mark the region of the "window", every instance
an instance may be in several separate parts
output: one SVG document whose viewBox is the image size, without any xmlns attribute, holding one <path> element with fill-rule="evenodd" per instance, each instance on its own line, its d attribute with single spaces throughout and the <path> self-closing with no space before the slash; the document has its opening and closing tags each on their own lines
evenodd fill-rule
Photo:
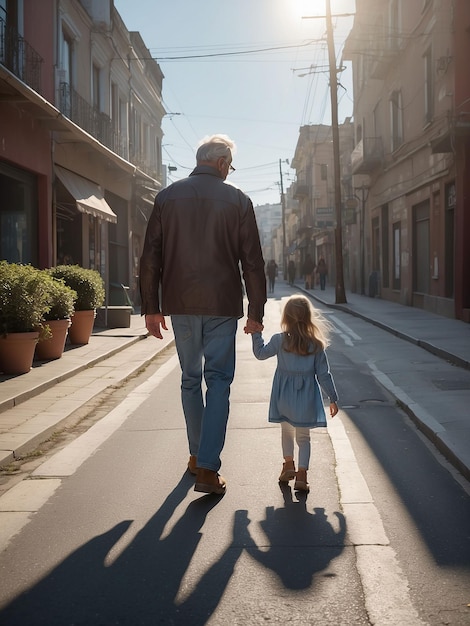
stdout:
<svg viewBox="0 0 470 626">
<path fill-rule="evenodd" d="M 455 236 L 455 218 L 456 196 L 456 190 L 455 181 L 445 186 L 445 200 L 446 204 L 445 209 L 445 296 L 449 298 L 454 297 L 454 280 Z"/>
<path fill-rule="evenodd" d="M 401 0 L 391 0 L 389 7 L 389 48 L 392 52 L 398 50 L 400 42 L 401 30 Z"/>
<path fill-rule="evenodd" d="M 394 91 L 391 96 L 390 103 L 391 131 L 391 148 L 392 152 L 398 149 L 403 142 L 403 117 L 401 91 Z"/>
<path fill-rule="evenodd" d="M 128 158 L 128 118 L 127 120 L 128 111 L 127 102 L 119 98 L 119 126 L 120 140 L 119 138 L 121 152 L 120 153 L 124 158 Z"/>
<path fill-rule="evenodd" d="M 114 129 L 119 131 L 119 93 L 117 84 L 111 81 L 111 103 L 110 116 L 112 120 Z"/>
<path fill-rule="evenodd" d="M 423 57 L 424 59 L 424 113 L 425 111 L 424 120 L 425 124 L 431 122 L 433 117 L 434 95 L 434 91 L 432 67 L 432 52 L 430 47 Z"/>
<path fill-rule="evenodd" d="M 61 57 L 60 66 L 62 71 L 61 74 L 61 78 L 60 82 L 70 85 L 72 84 L 72 68 L 73 46 L 73 41 L 71 37 L 63 29 L 62 33 L 61 48 Z"/>
<path fill-rule="evenodd" d="M 401 231 L 400 222 L 398 222 L 393 224 L 393 289 L 400 290 L 401 286 Z"/>
<path fill-rule="evenodd" d="M 420 293 L 427 294 L 430 292 L 430 206 L 429 199 L 413 207 L 413 291 Z"/>
<path fill-rule="evenodd" d="M 96 110 L 101 111 L 100 83 L 100 78 L 101 70 L 99 66 L 94 63 L 92 70 L 92 101 L 93 105 Z"/>
</svg>

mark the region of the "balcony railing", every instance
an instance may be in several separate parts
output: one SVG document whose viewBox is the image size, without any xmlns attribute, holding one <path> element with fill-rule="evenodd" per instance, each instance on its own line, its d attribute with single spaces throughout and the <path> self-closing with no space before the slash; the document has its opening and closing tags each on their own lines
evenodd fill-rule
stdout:
<svg viewBox="0 0 470 626">
<path fill-rule="evenodd" d="M 114 152 L 125 158 L 127 157 L 127 151 L 123 141 L 121 141 L 120 133 L 116 130 L 110 117 L 91 105 L 67 83 L 61 82 L 59 88 L 59 108 L 62 113 L 88 133 Z"/>
<path fill-rule="evenodd" d="M 26 84 L 39 93 L 41 93 L 41 71 L 43 59 L 15 29 L 8 26 L 4 20 L 0 17 L 0 63 Z"/>
<path fill-rule="evenodd" d="M 354 149 L 351 155 L 351 167 L 353 174 L 369 174 L 376 168 L 382 164 L 384 155 L 382 137 L 368 137 L 359 142 Z"/>
</svg>

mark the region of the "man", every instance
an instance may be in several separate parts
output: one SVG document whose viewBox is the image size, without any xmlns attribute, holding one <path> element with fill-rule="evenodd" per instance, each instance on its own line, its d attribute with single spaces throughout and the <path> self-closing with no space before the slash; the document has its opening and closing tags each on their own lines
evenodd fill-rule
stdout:
<svg viewBox="0 0 470 626">
<path fill-rule="evenodd" d="M 161 329 L 167 330 L 164 315 L 170 315 L 182 372 L 181 393 L 190 453 L 188 470 L 196 476 L 195 491 L 220 494 L 225 493 L 226 482 L 218 473 L 221 464 L 220 455 L 224 445 L 229 409 L 229 395 L 235 367 L 235 337 L 238 321 L 243 315 L 243 298 L 240 263 L 248 300 L 247 332 L 261 330 L 266 298 L 266 280 L 258 231 L 251 200 L 240 190 L 224 181 L 232 170 L 232 154 L 236 145 L 225 135 L 214 135 L 203 140 L 196 154 L 197 166 L 188 177 L 172 184 L 157 195 L 148 226 L 140 266 L 140 281 L 142 308 L 149 334 L 162 339 Z M 204 399 L 201 385 L 203 372 L 207 390 Z"/>
</svg>

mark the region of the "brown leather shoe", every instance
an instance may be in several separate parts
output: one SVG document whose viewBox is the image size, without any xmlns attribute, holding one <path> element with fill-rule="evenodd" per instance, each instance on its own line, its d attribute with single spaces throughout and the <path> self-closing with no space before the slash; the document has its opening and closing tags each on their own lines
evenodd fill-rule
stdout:
<svg viewBox="0 0 470 626">
<path fill-rule="evenodd" d="M 188 463 L 188 469 L 191 474 L 196 475 L 197 473 L 197 457 L 194 455 L 190 455 Z"/>
<path fill-rule="evenodd" d="M 196 481 L 194 489 L 195 491 L 204 493 L 221 495 L 225 493 L 226 489 L 226 480 L 214 471 L 202 468 L 198 468 Z"/>
</svg>

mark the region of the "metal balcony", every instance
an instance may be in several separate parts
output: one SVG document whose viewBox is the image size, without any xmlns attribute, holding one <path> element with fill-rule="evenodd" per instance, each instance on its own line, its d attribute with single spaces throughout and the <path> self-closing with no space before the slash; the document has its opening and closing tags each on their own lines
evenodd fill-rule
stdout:
<svg viewBox="0 0 470 626">
<path fill-rule="evenodd" d="M 304 182 L 297 182 L 295 185 L 294 189 L 293 194 L 294 199 L 301 199 L 308 198 L 310 194 L 310 190 L 309 185 L 308 185 Z"/>
<path fill-rule="evenodd" d="M 351 168 L 353 174 L 369 174 L 383 163 L 384 154 L 382 137 L 368 137 L 370 138 L 365 138 L 358 143 L 351 154 Z"/>
<path fill-rule="evenodd" d="M 370 76 L 375 79 L 384 79 L 388 72 L 392 67 L 400 50 L 401 42 L 398 34 L 389 33 L 388 35 L 384 35 L 375 41 L 374 47 L 375 51 L 371 51 L 372 57 Z"/>
<path fill-rule="evenodd" d="M 41 94 L 41 72 L 43 59 L 16 30 L 8 26 L 4 20 L 0 17 L 0 63 L 26 84 L 37 92 Z"/>
<path fill-rule="evenodd" d="M 121 140 L 119 132 L 115 130 L 112 120 L 109 116 L 91 105 L 71 87 L 68 83 L 62 82 L 59 87 L 59 110 L 80 127 L 107 147 L 117 154 L 125 158 L 127 156 L 124 143 Z"/>
</svg>

